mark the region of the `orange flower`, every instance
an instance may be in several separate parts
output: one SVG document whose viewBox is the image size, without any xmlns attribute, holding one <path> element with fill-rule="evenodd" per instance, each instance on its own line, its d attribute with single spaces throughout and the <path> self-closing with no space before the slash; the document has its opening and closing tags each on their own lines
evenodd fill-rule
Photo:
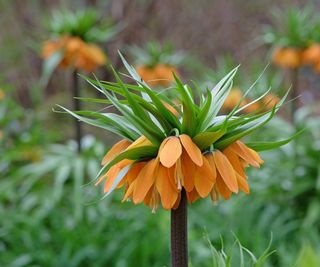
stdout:
<svg viewBox="0 0 320 267">
<path fill-rule="evenodd" d="M 155 70 L 157 78 L 158 79 L 159 79 L 158 83 L 163 86 L 169 86 L 174 80 L 174 78 L 173 73 L 178 74 L 178 70 L 174 67 L 169 65 L 163 64 L 158 64 L 157 66 L 156 64 Z"/>
<path fill-rule="evenodd" d="M 125 159 L 112 166 L 107 173 L 101 176 L 96 184 L 98 184 L 105 180 L 104 187 L 104 192 L 108 193 L 114 185 L 115 181 L 120 177 L 121 181 L 116 186 L 116 188 L 125 187 L 125 193 L 122 201 L 131 199 L 135 205 L 143 202 L 155 211 L 161 202 L 163 209 L 174 209 L 179 205 L 181 191 L 183 187 L 186 192 L 188 201 L 190 204 L 194 202 L 199 198 L 205 198 L 210 194 L 213 201 L 217 201 L 220 195 L 225 199 L 229 199 L 232 193 L 238 193 L 239 189 L 249 195 L 249 187 L 244 169 L 248 164 L 258 168 L 263 162 L 257 153 L 239 141 L 232 144 L 222 151 L 218 150 L 203 154 L 197 146 L 188 135 L 183 134 L 178 136 L 171 136 L 164 139 L 159 148 L 158 155 L 154 158 L 145 161 L 135 162 Z M 115 156 L 124 151 L 137 147 L 151 144 L 149 140 L 142 136 L 133 143 L 123 140 L 114 145 L 104 158 L 102 162 L 103 165 L 108 164 Z M 128 167 L 129 169 L 125 175 L 121 175 L 121 171 Z"/>
<path fill-rule="evenodd" d="M 56 40 L 51 40 L 44 43 L 42 50 L 42 58 L 47 59 L 57 52 L 60 51 L 64 53 L 62 60 L 59 65 L 60 68 L 64 68 L 66 67 L 73 66 L 79 69 L 89 72 L 102 65 L 106 63 L 106 57 L 102 50 L 97 46 L 92 44 L 88 44 L 78 37 L 64 36 Z"/>
<path fill-rule="evenodd" d="M 223 105 L 223 110 L 225 110 L 229 111 L 233 109 L 239 102 L 243 96 L 243 95 L 240 89 L 236 87 L 232 89 L 229 94 Z M 243 103 L 241 103 L 241 106 L 243 106 Z"/>
<path fill-rule="evenodd" d="M 106 63 L 107 59 L 105 55 L 101 49 L 97 46 L 93 44 L 86 44 L 81 47 L 79 53 L 78 57 L 76 57 L 75 61 L 75 65 L 77 68 L 82 69 L 88 72 L 91 72 L 99 66 L 100 66 Z"/>
<path fill-rule="evenodd" d="M 320 63 L 320 44 L 314 43 L 316 44 L 313 44 L 309 47 L 303 51 L 302 56 L 302 60 L 304 64 L 312 64 L 310 65 L 317 64 L 319 61 Z"/>
<path fill-rule="evenodd" d="M 253 103 L 245 108 L 243 110 L 244 113 L 253 113 L 259 111 L 261 108 L 261 103 L 257 102 Z M 245 105 L 251 102 L 253 100 L 246 98 L 243 105 Z"/>
<path fill-rule="evenodd" d="M 173 71 L 176 75 L 178 72 L 176 68 L 172 66 L 164 64 L 158 64 L 153 67 L 143 66 L 145 65 L 139 66 L 135 69 L 139 75 L 148 85 L 153 86 L 157 86 L 155 85 L 162 86 L 169 86 L 174 80 L 173 74 Z"/>
<path fill-rule="evenodd" d="M 262 104 L 266 110 L 271 109 L 280 101 L 280 98 L 275 95 L 271 93 L 268 94 L 261 100 Z"/>
<path fill-rule="evenodd" d="M 0 101 L 4 99 L 5 97 L 5 92 L 4 91 L 0 89 Z M 171 106 L 171 108 L 172 108 L 172 107 Z"/>
<path fill-rule="evenodd" d="M 250 191 L 249 186 L 247 181 L 247 177 L 245 173 L 244 168 L 250 165 L 258 168 L 263 162 L 257 152 L 249 148 L 244 144 L 240 141 L 236 141 L 221 152 L 217 150 L 212 153 L 212 159 L 210 160 L 212 167 L 214 163 L 217 171 L 216 183 L 211 193 L 211 197 L 213 201 L 217 201 L 220 194 L 225 200 L 229 199 L 232 193 L 238 193 L 239 189 L 249 195 Z"/>
<path fill-rule="evenodd" d="M 291 47 L 282 47 L 280 48 L 276 48 L 273 52 L 272 59 L 273 63 L 281 67 L 286 68 L 296 68 L 300 66 L 302 62 L 302 54 L 300 49 Z"/>
<path fill-rule="evenodd" d="M 320 62 L 318 62 L 313 65 L 313 70 L 318 73 L 320 73 Z"/>
</svg>

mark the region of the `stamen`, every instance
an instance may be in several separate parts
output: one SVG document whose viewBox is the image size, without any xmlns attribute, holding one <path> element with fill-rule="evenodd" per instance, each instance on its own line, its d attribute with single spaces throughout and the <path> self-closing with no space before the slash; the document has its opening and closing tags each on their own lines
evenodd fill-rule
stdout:
<svg viewBox="0 0 320 267">
<path fill-rule="evenodd" d="M 178 190 L 181 190 L 182 188 L 180 179 L 178 177 L 178 187 L 177 185 Z"/>
</svg>

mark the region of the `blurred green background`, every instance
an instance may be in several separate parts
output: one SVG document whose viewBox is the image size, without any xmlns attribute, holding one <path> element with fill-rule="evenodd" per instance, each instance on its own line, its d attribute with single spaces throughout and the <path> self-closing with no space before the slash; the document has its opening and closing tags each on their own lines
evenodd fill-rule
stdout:
<svg viewBox="0 0 320 267">
<path fill-rule="evenodd" d="M 74 11 L 90 8 L 97 10 L 103 19 L 119 26 L 117 33 L 107 42 L 100 43 L 108 58 L 108 63 L 123 71 L 117 52 L 121 50 L 132 64 L 138 66 L 148 61 L 170 59 L 184 80 L 193 80 L 204 87 L 213 85 L 236 65 L 242 64 L 234 85 L 245 90 L 255 81 L 271 59 L 270 46 L 262 40 L 264 29 L 274 23 L 273 11 L 278 8 L 277 22 L 285 24 L 286 12 L 291 8 L 299 10 L 305 7 L 307 1 L 239 0 L 230 1 L 126 0 L 109 0 L 67 1 L 49 0 L 12 1 L 0 0 L 0 130 L 0 266 L 16 267 L 29 266 L 90 266 L 141 267 L 170 266 L 169 248 L 170 214 L 160 209 L 154 214 L 146 207 L 121 202 L 121 191 L 103 200 L 101 191 L 88 182 L 97 175 L 103 155 L 116 140 L 113 134 L 87 126 L 83 127 L 82 151 L 79 155 L 73 135 L 73 118 L 52 111 L 56 104 L 72 108 L 72 69 L 55 69 L 45 87 L 40 81 L 44 71 L 40 47 L 49 37 L 47 23 L 53 10 L 61 8 Z M 274 93 L 280 95 L 292 85 L 298 90 L 293 111 L 288 103 L 281 114 L 256 135 L 257 139 L 274 140 L 285 138 L 301 129 L 307 129 L 297 139 L 280 149 L 262 154 L 265 163 L 261 170 L 249 170 L 251 195 L 240 194 L 227 202 L 222 200 L 215 206 L 208 200 L 202 200 L 189 207 L 189 251 L 192 266 L 276 266 L 318 267 L 320 260 L 320 144 L 319 74 L 306 67 L 299 68 L 299 79 L 292 80 L 292 70 L 270 65 L 258 82 L 252 96 L 273 87 Z M 95 90 L 79 78 L 82 96 L 96 96 Z M 95 73 L 100 79 L 113 79 L 109 69 L 101 66 Z M 310 1 L 314 17 L 320 14 L 320 3 Z M 255 264 L 255 259 L 274 251 L 262 265 Z M 149 42 L 154 43 L 159 52 L 150 56 Z M 86 103 L 88 107 L 101 110 L 105 107 Z M 166 44 L 170 44 L 170 49 L 161 51 Z"/>
</svg>

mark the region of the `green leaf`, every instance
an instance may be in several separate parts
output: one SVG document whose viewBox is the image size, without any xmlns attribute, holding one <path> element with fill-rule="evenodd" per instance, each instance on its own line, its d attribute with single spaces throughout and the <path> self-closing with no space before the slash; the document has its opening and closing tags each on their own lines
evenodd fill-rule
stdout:
<svg viewBox="0 0 320 267">
<path fill-rule="evenodd" d="M 283 140 L 271 142 L 252 142 L 246 143 L 246 145 L 256 151 L 263 151 L 277 148 L 284 145 L 288 143 L 297 137 L 306 130 L 304 129 L 300 131 L 288 138 Z"/>
<path fill-rule="evenodd" d="M 157 145 L 161 144 L 160 143 L 165 137 L 162 131 L 152 122 L 153 127 L 150 127 L 150 124 L 146 123 L 144 120 L 132 113 L 128 107 L 120 103 L 118 99 L 114 96 L 112 96 L 109 92 L 105 91 L 104 93 L 107 97 L 112 103 L 126 118 L 134 127 L 140 131 L 141 135 L 143 135 L 147 137 L 153 144 Z"/>
<path fill-rule="evenodd" d="M 264 125 L 271 120 L 271 119 L 275 114 L 275 109 L 276 111 L 275 107 L 270 114 L 266 114 L 261 117 L 256 121 L 252 121 L 246 125 L 241 126 L 233 131 L 229 132 L 219 140 L 218 141 L 215 145 L 215 147 L 221 150 L 230 144 L 240 139 L 256 130 L 260 128 Z"/>
<path fill-rule="evenodd" d="M 138 135 L 119 124 L 118 123 L 118 122 L 100 114 L 99 113 L 82 111 L 76 112 L 70 111 L 70 110 L 59 105 L 56 105 L 74 117 L 86 123 L 109 131 L 119 135 L 130 140 L 135 140 Z M 93 117 L 98 115 L 99 119 L 90 119 L 80 115 L 82 114 L 87 115 Z"/>
<path fill-rule="evenodd" d="M 209 147 L 226 133 L 226 128 L 222 128 L 222 129 L 216 132 L 203 132 L 196 135 L 193 139 L 194 143 L 201 149 L 199 150 L 203 150 Z"/>
<path fill-rule="evenodd" d="M 164 127 L 166 127 L 168 132 L 169 132 L 173 129 L 171 128 L 179 128 L 177 129 L 181 130 L 181 124 L 177 118 L 164 106 L 162 102 L 154 92 L 149 88 L 141 84 L 143 88 L 148 95 L 151 99 L 154 105 L 155 105 L 159 112 L 158 115 L 160 117 L 156 117 L 160 123 L 162 121 L 167 121 L 168 123 L 169 124 Z M 169 125 L 169 129 L 168 126 L 168 125 Z"/>
</svg>

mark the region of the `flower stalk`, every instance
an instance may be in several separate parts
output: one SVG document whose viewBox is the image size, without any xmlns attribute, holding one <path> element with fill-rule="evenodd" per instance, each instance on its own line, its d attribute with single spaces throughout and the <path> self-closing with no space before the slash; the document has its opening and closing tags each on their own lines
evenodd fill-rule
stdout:
<svg viewBox="0 0 320 267">
<path fill-rule="evenodd" d="M 78 78 L 77 69 L 75 69 L 72 73 L 72 93 L 73 105 L 73 109 L 78 111 L 81 110 L 81 104 L 78 98 L 76 98 L 80 96 L 80 90 Z M 74 129 L 75 139 L 77 143 L 77 149 L 78 153 L 82 152 L 81 151 L 82 128 L 80 122 L 76 117 L 74 120 Z"/>
<path fill-rule="evenodd" d="M 172 267 L 188 267 L 188 245 L 187 216 L 188 212 L 187 211 L 187 199 L 185 190 L 183 189 L 181 193 L 181 198 L 180 203 L 177 209 L 172 209 L 171 212 L 171 255 Z"/>
</svg>

